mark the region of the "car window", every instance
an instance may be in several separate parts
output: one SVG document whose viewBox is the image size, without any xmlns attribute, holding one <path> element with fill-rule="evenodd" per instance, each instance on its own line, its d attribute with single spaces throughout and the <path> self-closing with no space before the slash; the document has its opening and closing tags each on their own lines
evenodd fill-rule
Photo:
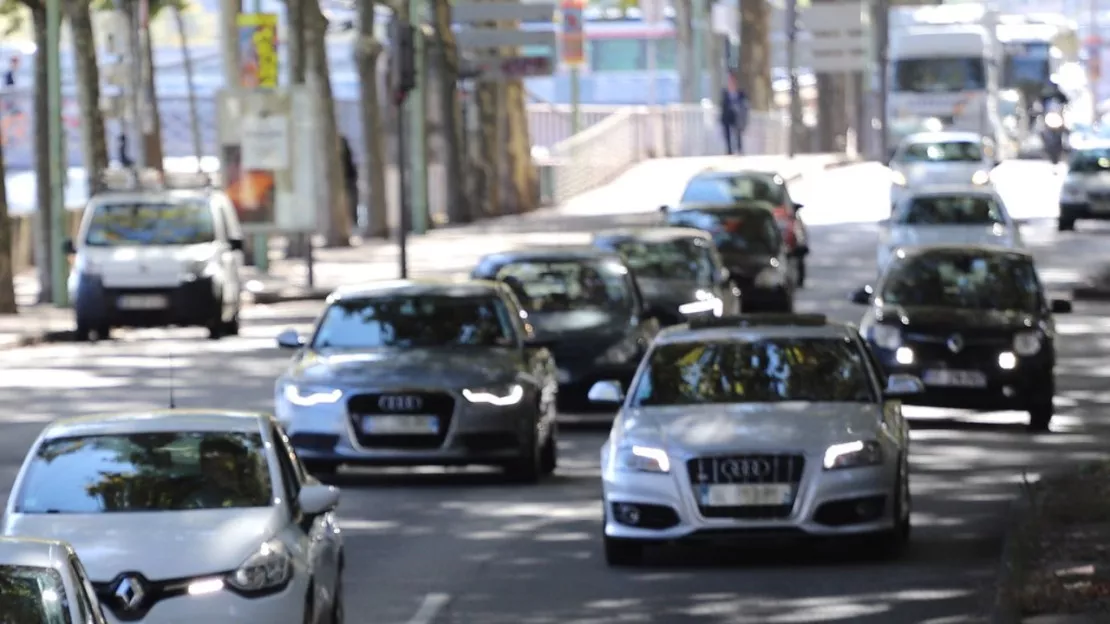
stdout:
<svg viewBox="0 0 1110 624">
<path fill-rule="evenodd" d="M 628 268 L 616 261 L 574 260 L 537 261 L 512 262 L 504 265 L 497 271 L 495 278 L 509 286 L 525 310 L 530 314 L 601 311 L 622 315 L 630 313 L 635 305 L 635 297 L 628 274 Z"/>
<path fill-rule="evenodd" d="M 660 241 L 630 240 L 618 242 L 614 247 L 638 278 L 665 279 L 683 280 L 701 285 L 710 285 L 714 278 L 714 268 L 708 245 L 704 240 L 693 238 Z"/>
<path fill-rule="evenodd" d="M 1076 173 L 1094 173 L 1110 171 L 1110 148 L 1098 149 L 1078 150 L 1073 153 L 1070 159 L 1069 166 L 1070 171 Z"/>
<path fill-rule="evenodd" d="M 739 208 L 731 210 L 697 211 L 688 211 L 687 219 L 689 226 L 711 233 L 716 248 L 723 252 L 736 252 L 777 254 L 783 242 L 782 231 L 768 203 L 767 208 Z"/>
<path fill-rule="evenodd" d="M 95 622 L 97 624 L 106 624 L 106 620 L 101 607 L 96 597 L 96 591 L 82 563 L 77 557 L 71 556 L 70 562 L 79 583 L 81 584 L 82 592 L 81 600 L 87 607 L 92 617 L 89 621 Z"/>
<path fill-rule="evenodd" d="M 954 194 L 952 195 L 933 195 L 913 198 L 900 212 L 896 221 L 908 225 L 979 225 L 1006 224 L 1002 209 L 994 199 L 987 195 Z"/>
<path fill-rule="evenodd" d="M 73 624 L 68 607 L 68 597 L 66 593 L 63 580 L 59 572 L 51 568 L 19 565 L 0 565 L 0 624 Z"/>
<path fill-rule="evenodd" d="M 936 162 L 980 162 L 985 159 L 981 143 L 973 141 L 941 141 L 939 142 L 920 142 L 907 145 L 896 160 L 907 163 Z"/>
<path fill-rule="evenodd" d="M 654 406 L 757 403 L 796 401 L 817 402 L 872 402 L 878 399 L 859 347 L 850 338 L 763 338 L 749 341 L 684 342 L 659 345 L 652 350 L 631 394 L 633 406 Z"/>
<path fill-rule="evenodd" d="M 290 501 L 295 501 L 299 495 L 303 480 L 303 476 L 300 472 L 299 462 L 296 458 L 295 454 L 286 442 L 285 435 L 276 427 L 271 430 L 275 446 L 275 454 L 281 471 L 284 488 Z"/>
<path fill-rule="evenodd" d="M 125 202 L 95 205 L 83 244 L 94 247 L 137 246 L 152 245 L 186 245 L 208 243 L 215 240 L 216 230 L 213 214 L 206 200 L 154 203 Z"/>
<path fill-rule="evenodd" d="M 459 296 L 443 294 L 345 298 L 332 303 L 324 312 L 312 341 L 314 349 L 363 349 L 393 347 L 408 348 L 437 347 L 513 347 L 519 342 L 507 308 L 501 298 L 495 295 Z"/>
<path fill-rule="evenodd" d="M 785 203 L 785 186 L 776 183 L 772 180 L 761 176 L 746 175 L 730 177 L 714 175 L 695 177 L 689 182 L 681 198 L 681 203 L 731 204 L 740 201 L 767 201 L 777 206 Z"/>
<path fill-rule="evenodd" d="M 20 513 L 94 514 L 99 513 L 175 511 L 203 509 L 263 507 L 270 506 L 273 494 L 267 459 L 260 434 L 231 432 L 160 432 L 77 436 L 47 440 L 37 449 L 24 476 L 16 507 Z"/>
<path fill-rule="evenodd" d="M 892 267 L 883 283 L 879 296 L 883 305 L 944 307 L 989 310 L 1008 310 L 1034 313 L 1040 308 L 1043 297 L 1032 261 L 1025 257 L 1000 254 L 967 252 L 960 254 L 925 254 L 909 257 Z"/>
</svg>

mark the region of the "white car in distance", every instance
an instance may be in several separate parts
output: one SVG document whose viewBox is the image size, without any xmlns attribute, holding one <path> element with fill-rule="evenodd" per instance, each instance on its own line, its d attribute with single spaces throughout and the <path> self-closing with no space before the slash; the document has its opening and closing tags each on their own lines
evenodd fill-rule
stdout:
<svg viewBox="0 0 1110 624">
<path fill-rule="evenodd" d="M 882 274 L 901 249 L 926 245 L 947 244 L 990 245 L 1016 249 L 1024 246 L 1020 231 L 1020 224 L 1011 217 L 1002 199 L 993 188 L 973 185 L 950 185 L 930 187 L 908 193 L 897 202 L 890 218 L 881 222 L 877 260 L 879 273 Z"/>
<path fill-rule="evenodd" d="M 74 549 L 63 541 L 26 538 L 0 538 L 0 622 L 58 624 L 107 624 L 93 587 Z"/>
<path fill-rule="evenodd" d="M 1000 163 L 993 142 L 975 133 L 946 131 L 912 134 L 903 141 L 888 164 L 891 171 L 891 203 L 892 207 L 908 192 L 936 185 L 960 184 L 982 186 L 992 185 L 991 171 Z"/>
<path fill-rule="evenodd" d="M 67 540 L 81 557 L 110 622 L 165 623 L 242 621 L 272 624 L 334 623 L 342 621 L 342 540 L 334 513 L 340 492 L 307 476 L 275 419 L 265 414 L 216 411 L 171 410 L 149 413 L 127 413 L 58 420 L 47 427 L 31 449 L 15 481 L 6 508 L 3 535 Z"/>
</svg>

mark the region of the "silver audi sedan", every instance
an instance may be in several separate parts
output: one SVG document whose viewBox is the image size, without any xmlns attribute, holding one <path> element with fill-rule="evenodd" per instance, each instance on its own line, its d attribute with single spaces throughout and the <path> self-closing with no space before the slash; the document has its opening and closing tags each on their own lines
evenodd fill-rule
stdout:
<svg viewBox="0 0 1110 624">
<path fill-rule="evenodd" d="M 340 465 L 391 466 L 446 465 L 493 465 L 503 468 L 511 479 L 530 483 L 554 471 L 557 462 L 556 427 L 557 370 L 551 352 L 534 341 L 534 330 L 509 288 L 499 282 L 407 280 L 341 289 L 332 294 L 310 337 L 288 329 L 277 338 L 281 347 L 296 350 L 291 363 L 275 384 L 275 413 L 287 431 L 298 454 L 313 474 L 333 473 Z"/>
<path fill-rule="evenodd" d="M 910 525 L 908 433 L 898 397 L 924 390 L 919 378 L 897 374 L 884 381 L 877 362 L 852 326 L 828 322 L 823 315 L 750 315 L 705 319 L 661 331 L 642 363 L 626 396 L 618 382 L 600 381 L 589 391 L 592 401 L 620 405 L 619 413 L 601 453 L 605 557 L 610 566 L 639 564 L 646 546 L 696 540 L 725 541 L 772 537 L 858 537 L 882 555 L 897 555 L 908 540 Z"/>
</svg>

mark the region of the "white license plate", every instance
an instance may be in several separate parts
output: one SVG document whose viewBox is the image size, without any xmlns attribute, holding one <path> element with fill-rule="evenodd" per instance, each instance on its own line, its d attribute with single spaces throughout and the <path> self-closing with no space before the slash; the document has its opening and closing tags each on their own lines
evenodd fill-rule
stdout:
<svg viewBox="0 0 1110 624">
<path fill-rule="evenodd" d="M 118 305 L 121 309 L 140 310 L 144 310 L 163 309 L 169 306 L 167 297 L 159 295 L 131 295 L 119 297 Z"/>
<path fill-rule="evenodd" d="M 364 434 L 397 434 L 402 435 L 421 434 L 434 435 L 439 433 L 439 421 L 435 416 L 425 415 L 368 415 L 362 417 L 361 427 Z"/>
<path fill-rule="evenodd" d="M 718 485 L 701 485 L 700 500 L 702 506 L 713 507 L 775 506 L 792 504 L 794 496 L 794 486 L 786 484 L 718 484 Z"/>
<path fill-rule="evenodd" d="M 987 379 L 985 374 L 980 371 L 946 370 L 926 370 L 922 380 L 926 385 L 956 387 L 978 388 L 987 387 Z"/>
<path fill-rule="evenodd" d="M 565 369 L 558 369 L 556 377 L 558 383 L 569 383 L 571 380 L 571 375 L 569 371 Z"/>
</svg>

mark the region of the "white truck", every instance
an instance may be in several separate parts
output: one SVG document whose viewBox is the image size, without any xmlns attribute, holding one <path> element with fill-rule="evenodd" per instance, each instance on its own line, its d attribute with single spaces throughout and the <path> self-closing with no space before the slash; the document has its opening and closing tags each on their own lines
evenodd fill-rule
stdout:
<svg viewBox="0 0 1110 624">
<path fill-rule="evenodd" d="M 915 7 L 896 7 L 890 11 L 888 119 L 888 144 L 893 151 L 905 137 L 903 128 L 975 132 L 992 141 L 1002 158 L 1011 157 L 1008 140 L 999 112 L 1000 65 L 1002 49 L 997 36 L 998 13 L 979 4 L 958 4 Z"/>
</svg>

